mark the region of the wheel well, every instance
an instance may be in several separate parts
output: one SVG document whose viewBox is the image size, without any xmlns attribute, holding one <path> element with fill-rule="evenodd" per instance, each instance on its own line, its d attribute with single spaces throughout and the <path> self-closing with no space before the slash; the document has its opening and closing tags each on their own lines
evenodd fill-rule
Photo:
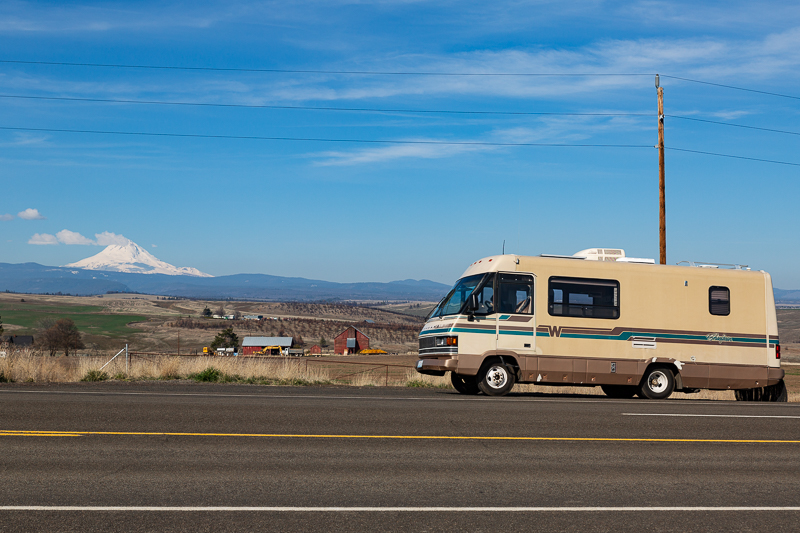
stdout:
<svg viewBox="0 0 800 533">
<path fill-rule="evenodd" d="M 647 366 L 640 380 L 640 384 L 643 383 L 645 378 L 650 371 L 656 368 L 660 368 L 671 372 L 675 381 L 675 391 L 679 390 L 683 388 L 683 383 L 678 370 L 675 366 L 671 364 L 659 363 L 652 363 Z"/>
<path fill-rule="evenodd" d="M 504 355 L 494 355 L 485 358 L 481 366 L 478 374 L 481 375 L 489 365 L 498 362 L 502 363 L 511 368 L 515 375 L 516 380 L 519 381 L 521 377 L 520 367 L 515 357 Z"/>
</svg>

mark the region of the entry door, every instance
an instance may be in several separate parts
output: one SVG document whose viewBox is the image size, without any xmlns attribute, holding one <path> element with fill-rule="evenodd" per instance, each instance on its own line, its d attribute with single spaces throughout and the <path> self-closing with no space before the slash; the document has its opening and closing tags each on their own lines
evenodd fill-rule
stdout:
<svg viewBox="0 0 800 533">
<path fill-rule="evenodd" d="M 515 273 L 499 273 L 497 281 L 497 291 L 495 300 L 497 304 L 497 350 L 510 350 L 520 354 L 533 354 L 535 350 L 535 332 L 536 326 L 534 302 L 535 290 L 535 275 Z"/>
</svg>

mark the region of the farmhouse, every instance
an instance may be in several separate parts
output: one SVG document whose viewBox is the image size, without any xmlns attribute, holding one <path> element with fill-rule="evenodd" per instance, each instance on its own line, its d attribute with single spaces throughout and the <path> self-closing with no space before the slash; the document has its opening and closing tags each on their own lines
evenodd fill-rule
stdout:
<svg viewBox="0 0 800 533">
<path fill-rule="evenodd" d="M 244 337 L 242 344 L 241 353 L 243 356 L 252 355 L 260 351 L 264 348 L 270 346 L 279 346 L 284 352 L 292 346 L 293 341 L 293 337 Z"/>
<path fill-rule="evenodd" d="M 0 336 L 0 343 L 5 343 L 12 344 L 19 347 L 32 346 L 34 343 L 34 337 L 30 335 L 7 335 L 3 336 Z"/>
<path fill-rule="evenodd" d="M 334 353 L 339 354 L 355 354 L 362 350 L 369 349 L 369 337 L 361 332 L 353 326 L 350 326 L 334 338 Z"/>
</svg>

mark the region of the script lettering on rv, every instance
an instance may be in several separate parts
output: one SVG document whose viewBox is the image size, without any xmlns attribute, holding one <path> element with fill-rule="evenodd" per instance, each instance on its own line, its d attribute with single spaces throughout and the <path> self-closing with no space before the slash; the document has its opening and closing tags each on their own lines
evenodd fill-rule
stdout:
<svg viewBox="0 0 800 533">
<path fill-rule="evenodd" d="M 710 333 L 706 335 L 708 341 L 716 341 L 721 344 L 724 342 L 733 342 L 733 338 L 723 334 L 715 333 Z"/>
</svg>

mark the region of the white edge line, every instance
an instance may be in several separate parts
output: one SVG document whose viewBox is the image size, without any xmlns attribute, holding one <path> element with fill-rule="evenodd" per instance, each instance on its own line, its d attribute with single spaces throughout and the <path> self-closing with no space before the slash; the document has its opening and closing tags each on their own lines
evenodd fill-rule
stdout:
<svg viewBox="0 0 800 533">
<path fill-rule="evenodd" d="M 784 419 L 800 419 L 800 416 L 780 415 L 747 415 L 725 414 L 706 414 L 672 413 L 620 413 L 624 416 L 651 416 L 674 417 L 708 417 L 731 418 L 761 418 Z"/>
<path fill-rule="evenodd" d="M 279 395 L 270 394 L 192 393 L 171 393 L 150 391 L 136 392 L 100 391 L 54 391 L 32 390 L 13 390 L 0 388 L 0 393 L 19 394 L 73 394 L 135 396 L 163 396 L 220 398 L 224 397 L 239 398 L 268 399 L 318 399 L 327 400 L 331 399 L 354 400 L 388 400 L 411 401 L 486 401 L 485 398 L 467 397 L 451 392 L 451 396 L 443 397 L 439 396 L 423 397 L 365 396 L 309 395 L 293 395 L 289 394 Z M 572 399 L 566 398 L 529 397 L 525 398 L 515 397 L 503 397 L 504 402 L 548 402 L 571 403 L 593 403 L 600 399 L 607 403 L 631 403 L 639 400 L 618 400 L 610 399 L 602 395 L 591 395 L 595 398 Z"/>
<path fill-rule="evenodd" d="M 756 511 L 800 511 L 799 506 L 760 506 L 738 507 L 734 506 L 702 507 L 677 506 L 673 507 L 478 507 L 288 507 L 210 506 L 206 507 L 188 506 L 161 507 L 149 506 L 0 506 L 0 511 L 85 511 L 140 512 L 641 512 L 660 511 L 665 512 Z"/>
</svg>

